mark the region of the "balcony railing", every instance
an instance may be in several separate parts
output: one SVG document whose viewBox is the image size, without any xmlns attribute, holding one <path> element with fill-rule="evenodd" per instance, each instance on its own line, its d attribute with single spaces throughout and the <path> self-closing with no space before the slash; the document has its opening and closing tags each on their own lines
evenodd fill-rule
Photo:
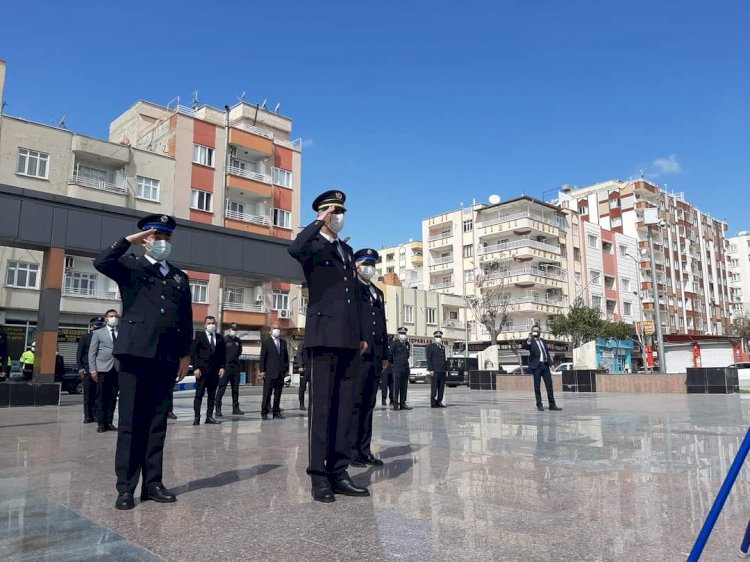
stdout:
<svg viewBox="0 0 750 562">
<path fill-rule="evenodd" d="M 481 247 L 478 252 L 480 256 L 513 249 L 528 247 L 554 253 L 560 253 L 560 246 L 537 241 L 526 237 L 523 238 L 503 243 L 496 244 L 489 246 Z"/>
<path fill-rule="evenodd" d="M 274 142 L 277 144 L 289 148 L 293 150 L 300 151 L 302 150 L 302 145 L 303 139 L 299 138 L 294 140 L 290 140 L 274 138 Z"/>
<path fill-rule="evenodd" d="M 233 302 L 225 301 L 221 307 L 225 310 L 248 312 L 262 313 L 266 312 L 266 306 L 262 303 L 253 303 Z"/>
<path fill-rule="evenodd" d="M 431 259 L 429 265 L 432 266 L 442 265 L 446 264 L 451 263 L 454 261 L 454 255 L 444 257 Z"/>
<path fill-rule="evenodd" d="M 428 241 L 434 241 L 441 240 L 449 238 L 453 236 L 453 232 L 452 231 L 450 232 L 442 232 L 438 234 L 431 235 L 428 237 Z"/>
<path fill-rule="evenodd" d="M 511 296 L 506 302 L 511 305 L 532 303 L 561 307 L 566 306 L 566 302 L 564 298 L 549 297 L 535 294 L 527 294 L 521 295 Z"/>
<path fill-rule="evenodd" d="M 251 133 L 268 139 L 273 139 L 274 137 L 272 132 L 249 124 L 242 120 L 237 120 L 230 122 L 230 126 L 240 129 L 244 130 Z"/>
<path fill-rule="evenodd" d="M 502 328 L 502 332 L 530 332 L 533 327 L 536 323 L 532 321 L 528 321 L 526 322 L 512 323 L 507 325 Z"/>
<path fill-rule="evenodd" d="M 429 287 L 430 290 L 434 290 L 446 288 L 455 286 L 454 285 L 454 281 L 452 278 L 450 281 L 446 281 L 438 283 L 430 284 Z"/>
<path fill-rule="evenodd" d="M 442 328 L 447 328 L 459 330 L 464 330 L 465 326 L 464 322 L 457 320 L 447 320 L 442 323 Z"/>
<path fill-rule="evenodd" d="M 256 181 L 268 184 L 272 184 L 272 177 L 267 175 L 233 166 L 227 166 L 227 173 L 235 175 Z"/>
<path fill-rule="evenodd" d="M 567 278 L 567 273 L 564 271 L 558 271 L 534 267 L 527 267 L 523 268 L 519 268 L 493 271 L 485 276 L 489 280 L 508 277 L 526 275 L 531 275 L 543 277 L 556 280 L 565 281 Z"/>
<path fill-rule="evenodd" d="M 565 219 L 562 218 L 554 219 L 533 213 L 527 212 L 518 213 L 505 215 L 483 221 L 477 222 L 476 227 L 481 228 L 487 227 L 507 222 L 528 218 L 558 228 L 565 228 Z"/>
<path fill-rule="evenodd" d="M 269 217 L 254 215 L 246 213 L 239 212 L 227 209 L 225 212 L 225 218 L 244 222 L 254 224 L 265 226 L 270 226 L 271 224 Z"/>
<path fill-rule="evenodd" d="M 124 185 L 119 185 L 109 182 L 89 178 L 78 175 L 80 174 L 75 174 L 70 177 L 69 183 L 79 185 L 85 187 L 122 194 L 127 193 L 127 189 Z"/>
<path fill-rule="evenodd" d="M 61 295 L 66 297 L 83 298 L 105 300 L 119 300 L 120 296 L 119 291 L 115 290 L 110 291 L 97 288 L 92 289 L 76 287 L 66 287 L 64 286 L 61 291 Z"/>
</svg>

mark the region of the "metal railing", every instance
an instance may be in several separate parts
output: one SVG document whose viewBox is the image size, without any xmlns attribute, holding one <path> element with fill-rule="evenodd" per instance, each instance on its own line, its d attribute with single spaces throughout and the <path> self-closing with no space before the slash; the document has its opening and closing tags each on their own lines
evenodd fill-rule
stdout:
<svg viewBox="0 0 750 562">
<path fill-rule="evenodd" d="M 563 218 L 553 219 L 529 212 L 521 212 L 517 213 L 499 216 L 495 218 L 477 222 L 476 227 L 479 228 L 483 228 L 507 222 L 528 218 L 558 228 L 565 228 L 565 221 Z"/>
<path fill-rule="evenodd" d="M 523 238 L 503 243 L 496 244 L 479 248 L 478 255 L 483 256 L 492 253 L 527 247 L 549 252 L 554 253 L 560 253 L 560 246 L 537 241 L 526 237 Z"/>
<path fill-rule="evenodd" d="M 61 291 L 61 295 L 67 297 L 82 298 L 106 300 L 119 300 L 120 296 L 119 291 L 105 291 L 97 288 L 89 289 L 90 288 L 83 289 L 79 287 L 65 287 L 64 285 Z"/>
<path fill-rule="evenodd" d="M 267 175 L 252 171 L 243 169 L 235 166 L 227 166 L 227 173 L 239 176 L 256 181 L 268 184 L 272 184 L 272 177 Z"/>
<path fill-rule="evenodd" d="M 453 287 L 454 285 L 454 280 L 452 279 L 449 281 L 445 281 L 440 283 L 430 284 L 429 287 L 430 290 L 442 289 L 443 288 Z"/>
<path fill-rule="evenodd" d="M 302 143 L 303 139 L 299 138 L 294 140 L 288 140 L 284 139 L 274 138 L 274 143 L 297 151 L 302 151 Z"/>
<path fill-rule="evenodd" d="M 266 226 L 270 226 L 271 224 L 269 217 L 260 216 L 251 214 L 234 211 L 227 209 L 225 212 L 225 218 L 236 220 L 248 223 L 261 225 Z"/>
<path fill-rule="evenodd" d="M 520 295 L 512 296 L 505 301 L 509 304 L 525 304 L 530 303 L 537 304 L 541 304 L 560 307 L 566 306 L 566 301 L 562 298 L 552 298 L 535 294 L 527 294 L 525 295 Z"/>
<path fill-rule="evenodd" d="M 445 264 L 451 263 L 454 261 L 454 257 L 455 256 L 452 255 L 448 256 L 439 258 L 431 259 L 429 263 L 430 266 L 444 265 Z"/>
<path fill-rule="evenodd" d="M 232 302 L 224 301 L 221 307 L 225 310 L 262 313 L 266 312 L 266 306 L 262 303 L 254 303 Z"/>
<path fill-rule="evenodd" d="M 530 321 L 525 322 L 515 323 L 516 322 L 507 325 L 502 328 L 501 332 L 530 332 L 536 322 Z"/>
<path fill-rule="evenodd" d="M 75 174 L 70 177 L 69 183 L 100 190 L 113 192 L 114 193 L 125 194 L 127 190 L 126 186 L 116 184 L 109 182 L 83 177 L 78 174 Z"/>
<path fill-rule="evenodd" d="M 235 120 L 230 122 L 230 126 L 240 129 L 265 138 L 273 140 L 274 136 L 272 132 L 268 130 L 251 125 L 247 124 L 244 120 Z"/>
<path fill-rule="evenodd" d="M 531 275 L 543 277 L 551 279 L 565 281 L 567 278 L 567 273 L 563 271 L 557 271 L 534 267 L 527 267 L 523 268 L 507 269 L 493 271 L 486 275 L 487 280 L 516 276 L 527 275 Z"/>
<path fill-rule="evenodd" d="M 434 241 L 441 240 L 449 238 L 453 236 L 453 232 L 452 231 L 448 232 L 444 232 L 437 234 L 428 236 L 428 241 Z"/>
<path fill-rule="evenodd" d="M 465 326 L 464 322 L 457 320 L 447 320 L 442 323 L 442 327 L 445 328 L 455 329 L 460 330 L 464 330 Z"/>
</svg>

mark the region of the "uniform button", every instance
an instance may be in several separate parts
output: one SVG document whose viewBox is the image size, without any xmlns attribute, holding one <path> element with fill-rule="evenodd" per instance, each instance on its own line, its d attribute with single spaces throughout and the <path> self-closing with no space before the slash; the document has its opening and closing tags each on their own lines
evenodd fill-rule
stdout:
<svg viewBox="0 0 750 562">
<path fill-rule="evenodd" d="M 163 315 L 166 311 L 165 310 L 165 309 L 161 308 L 163 309 L 160 310 Z"/>
<path fill-rule="evenodd" d="M 373 325 L 377 324 L 375 323 L 377 322 L 373 321 Z"/>
<path fill-rule="evenodd" d="M 165 279 L 163 282 L 163 285 L 166 285 L 167 283 L 167 282 Z"/>
<path fill-rule="evenodd" d="M 347 292 L 349 292 L 349 289 L 347 288 L 344 290 Z"/>
<path fill-rule="evenodd" d="M 349 299 L 347 299 L 347 303 L 351 303 L 351 300 Z"/>
<path fill-rule="evenodd" d="M 344 280 L 345 281 L 349 280 L 348 279 L 345 275 Z"/>
<path fill-rule="evenodd" d="M 165 299 L 165 295 L 161 295 L 161 299 L 164 300 Z"/>
</svg>

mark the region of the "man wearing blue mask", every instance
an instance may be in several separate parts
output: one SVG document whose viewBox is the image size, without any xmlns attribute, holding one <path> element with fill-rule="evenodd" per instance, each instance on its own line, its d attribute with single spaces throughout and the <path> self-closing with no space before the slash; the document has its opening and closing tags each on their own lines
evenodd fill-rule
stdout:
<svg viewBox="0 0 750 562">
<path fill-rule="evenodd" d="M 191 294 L 188 275 L 165 261 L 170 254 L 172 233 L 176 227 L 175 218 L 165 215 L 150 215 L 137 222 L 141 231 L 121 239 L 102 252 L 94 261 L 95 268 L 118 284 L 122 300 L 122 315 L 115 337 L 113 355 L 120 361 L 119 380 L 119 428 L 115 459 L 118 496 L 115 505 L 117 509 L 126 510 L 134 508 L 134 493 L 142 472 L 141 499 L 165 503 L 176 502 L 176 497 L 162 483 L 163 452 L 171 390 L 176 380 L 183 380 L 189 368 L 193 327 Z M 132 246 L 143 246 L 146 251 L 145 256 L 125 255 Z"/>
</svg>

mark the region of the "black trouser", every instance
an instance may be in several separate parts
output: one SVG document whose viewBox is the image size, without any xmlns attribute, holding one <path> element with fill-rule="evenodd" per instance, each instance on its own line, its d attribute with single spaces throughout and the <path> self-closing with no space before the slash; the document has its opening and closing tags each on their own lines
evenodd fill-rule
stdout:
<svg viewBox="0 0 750 562">
<path fill-rule="evenodd" d="M 352 446 L 350 429 L 353 412 L 355 394 L 356 356 L 357 350 L 337 348 L 316 347 L 307 349 L 310 354 L 310 370 L 309 374 L 310 396 L 308 429 L 309 433 L 309 463 L 307 471 L 315 482 L 326 478 L 334 480 L 346 477 L 346 470 L 351 460 Z"/>
<path fill-rule="evenodd" d="M 262 403 L 261 410 L 261 414 L 268 414 L 270 410 L 275 414 L 280 413 L 280 403 L 282 392 L 284 385 L 284 374 L 279 374 L 272 378 L 267 372 L 264 378 Z M 270 407 L 272 393 L 273 395 L 273 402 L 272 411 Z"/>
<path fill-rule="evenodd" d="M 549 366 L 545 364 L 540 364 L 537 368 L 533 369 L 534 385 L 534 389 L 537 406 L 542 406 L 541 385 L 541 380 L 543 377 L 547 393 L 548 401 L 550 406 L 556 405 L 555 404 L 553 389 L 553 384 Z"/>
<path fill-rule="evenodd" d="M 392 403 L 394 394 L 393 384 L 394 378 L 392 369 L 388 369 L 387 373 L 381 373 L 380 382 L 381 399 L 383 404 L 385 404 L 388 395 Z"/>
<path fill-rule="evenodd" d="M 216 394 L 216 412 L 221 411 L 222 405 L 222 400 L 226 390 L 227 385 L 231 383 L 231 390 L 233 410 L 239 409 L 239 394 L 240 372 L 239 364 L 227 364 L 225 371 L 225 375 L 219 382 L 218 390 Z"/>
<path fill-rule="evenodd" d="M 433 372 L 431 383 L 431 405 L 438 405 L 442 403 L 444 396 L 446 377 L 446 372 Z"/>
<path fill-rule="evenodd" d="M 86 372 L 83 377 L 82 386 L 83 384 L 83 405 L 84 419 L 91 420 L 98 419 L 97 404 L 98 386 L 97 382 L 93 380 L 89 372 Z"/>
<path fill-rule="evenodd" d="M 300 374 L 300 382 L 298 394 L 299 398 L 300 405 L 304 405 L 305 401 L 305 394 L 307 387 L 308 381 L 308 377 L 307 373 L 303 373 L 305 374 Z"/>
<path fill-rule="evenodd" d="M 33 378 L 33 365 L 29 364 L 23 364 L 23 367 L 22 372 L 24 381 L 31 381 Z"/>
<path fill-rule="evenodd" d="M 178 363 L 168 363 L 152 360 L 133 358 L 121 359 L 119 378 L 120 399 L 119 404 L 119 428 L 115 461 L 118 492 L 134 492 L 141 472 L 143 473 L 143 487 L 162 483 L 163 450 L 166 433 L 170 390 L 173 386 L 179 367 Z"/>
<path fill-rule="evenodd" d="M 105 426 L 112 424 L 117 403 L 117 398 L 119 387 L 119 376 L 116 368 L 109 371 L 97 373 L 97 395 L 96 399 L 97 407 L 97 418 L 99 426 Z"/>
<path fill-rule="evenodd" d="M 194 400 L 194 411 L 196 420 L 200 418 L 203 397 L 206 391 L 208 395 L 207 404 L 207 411 L 206 418 L 213 417 L 217 387 L 218 387 L 220 378 L 217 371 L 211 370 L 201 370 L 201 377 L 196 383 L 196 392 Z"/>
<path fill-rule="evenodd" d="M 393 384 L 393 399 L 394 405 L 404 405 L 406 402 L 407 391 L 409 382 L 409 365 L 403 366 L 394 366 L 393 371 L 393 375 L 394 379 Z"/>
<path fill-rule="evenodd" d="M 380 387 L 381 369 L 382 362 L 372 357 L 363 357 L 360 361 L 356 381 L 357 387 L 354 422 L 353 424 L 356 429 L 356 435 L 353 448 L 353 458 L 372 456 L 370 447 L 372 436 L 373 413 L 376 405 L 378 388 Z"/>
<path fill-rule="evenodd" d="M 171 387 L 169 392 L 168 405 L 168 413 L 173 413 L 174 399 L 173 395 L 176 382 Z"/>
</svg>

